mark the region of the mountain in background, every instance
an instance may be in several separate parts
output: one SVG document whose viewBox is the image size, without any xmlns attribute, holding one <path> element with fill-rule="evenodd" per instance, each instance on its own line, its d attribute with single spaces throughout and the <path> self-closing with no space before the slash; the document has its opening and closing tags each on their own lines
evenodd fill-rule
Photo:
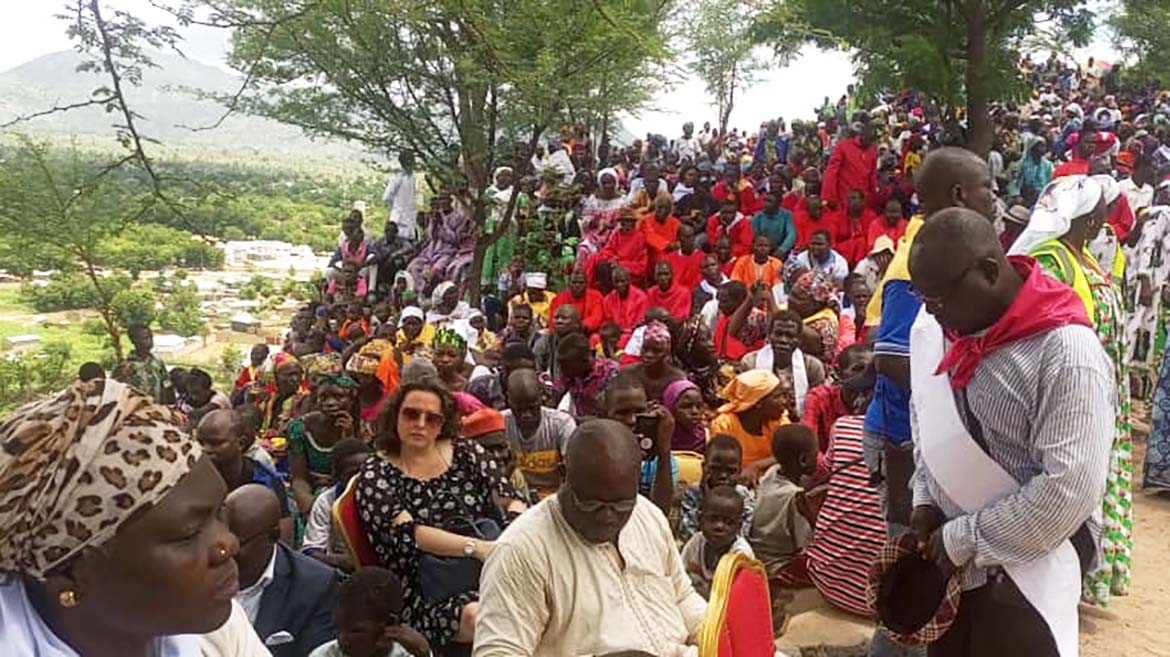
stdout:
<svg viewBox="0 0 1170 657">
<path fill-rule="evenodd" d="M 239 88 L 241 78 L 214 67 L 168 53 L 154 53 L 150 56 L 159 68 L 144 69 L 142 86 L 123 85 L 132 109 L 143 117 L 135 122 L 141 134 L 159 140 L 169 147 L 191 147 L 237 155 L 252 154 L 302 159 L 331 160 L 360 158 L 363 150 L 348 144 L 309 138 L 298 128 L 267 119 L 233 113 L 216 129 L 195 131 L 180 126 L 200 127 L 214 124 L 224 114 L 224 107 L 211 100 L 199 100 L 189 89 L 231 94 Z M 82 59 L 75 51 L 62 51 L 45 55 L 0 73 L 0 123 L 57 106 L 87 101 L 94 89 L 108 82 L 103 75 L 75 70 Z M 20 125 L 14 129 L 32 133 L 89 135 L 113 140 L 112 124 L 121 121 L 117 114 L 108 114 L 99 105 L 51 114 Z"/>
</svg>

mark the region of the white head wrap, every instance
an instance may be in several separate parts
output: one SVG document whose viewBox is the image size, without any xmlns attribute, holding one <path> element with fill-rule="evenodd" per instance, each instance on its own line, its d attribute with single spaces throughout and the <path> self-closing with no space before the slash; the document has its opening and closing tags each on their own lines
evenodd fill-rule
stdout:
<svg viewBox="0 0 1170 657">
<path fill-rule="evenodd" d="M 525 284 L 527 288 L 543 289 L 547 289 L 547 274 L 543 272 L 530 272 L 525 274 Z"/>
<path fill-rule="evenodd" d="M 1121 188 L 1117 181 L 1110 174 L 1097 174 L 1090 177 L 1100 185 L 1105 202 L 1107 205 L 1114 202 L 1121 195 Z"/>
<path fill-rule="evenodd" d="M 602 185 L 602 178 L 607 175 L 611 176 L 614 180 L 616 186 L 620 179 L 615 168 L 609 167 L 599 171 L 597 179 L 598 185 Z"/>
<path fill-rule="evenodd" d="M 416 306 L 407 306 L 403 308 L 399 322 L 400 328 L 404 323 L 405 319 L 413 317 L 419 319 L 420 321 L 424 319 L 424 315 L 422 309 Z"/>
<path fill-rule="evenodd" d="M 1026 255 L 1041 244 L 1051 239 L 1057 238 L 1067 233 L 1073 220 L 1091 213 L 1102 199 L 1102 189 L 1100 184 L 1087 175 L 1075 175 L 1053 179 L 1039 197 L 1027 226 L 1009 250 L 1008 255 Z"/>
</svg>

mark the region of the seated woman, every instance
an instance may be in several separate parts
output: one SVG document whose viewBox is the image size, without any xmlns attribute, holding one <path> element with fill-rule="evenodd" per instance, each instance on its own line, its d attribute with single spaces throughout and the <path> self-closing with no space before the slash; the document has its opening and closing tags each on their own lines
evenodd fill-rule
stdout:
<svg viewBox="0 0 1170 657">
<path fill-rule="evenodd" d="M 234 558 L 240 546 L 219 513 L 228 490 L 209 457 L 202 457 L 198 443 L 186 439 L 177 415 L 136 390 L 109 378 L 76 383 L 52 397 L 20 407 L 0 425 L 0 443 L 23 448 L 0 450 L 0 548 L 0 641 L 4 654 L 67 657 L 96 654 L 255 657 L 269 654 L 240 606 L 232 601 L 239 586 Z M 55 476 L 28 476 L 41 471 Z"/>
<path fill-rule="evenodd" d="M 799 346 L 804 325 L 801 317 L 791 310 L 777 312 L 772 318 L 767 343 L 763 348 L 745 355 L 740 361 L 740 366 L 746 370 L 761 369 L 774 372 L 777 376 L 788 375 L 793 381 L 796 408 L 797 412 L 803 415 L 805 399 L 810 390 L 822 384 L 826 378 L 825 368 L 819 359 L 803 353 Z"/>
<path fill-rule="evenodd" d="M 805 335 L 802 339 L 801 346 L 803 351 L 818 358 L 822 363 L 835 363 L 838 346 L 839 319 L 835 306 L 835 288 L 827 276 L 818 271 L 810 271 L 800 276 L 789 293 L 789 308 L 794 311 L 802 318 L 805 329 Z"/>
<path fill-rule="evenodd" d="M 355 423 L 351 412 L 358 385 L 354 379 L 343 375 L 326 375 L 320 378 L 312 392 L 311 409 L 304 415 L 291 421 L 287 431 L 292 494 L 299 508 L 304 515 L 310 514 L 316 494 L 329 485 L 333 477 L 332 449 L 336 442 L 355 435 Z"/>
<path fill-rule="evenodd" d="M 364 343 L 346 362 L 346 370 L 358 382 L 358 389 L 356 394 L 360 427 L 357 435 L 368 443 L 374 438 L 377 419 L 392 393 L 397 389 L 400 378 L 400 370 L 397 364 L 393 345 L 389 340 L 378 338 Z"/>
<path fill-rule="evenodd" d="M 479 442 L 459 439 L 461 424 L 455 400 L 442 385 L 431 379 L 406 381 L 391 400 L 383 417 L 387 418 L 379 437 L 379 457 L 367 461 L 358 475 L 356 505 L 367 539 L 383 564 L 401 576 L 406 604 L 400 619 L 418 630 L 432 645 L 441 646 L 452 642 L 467 643 L 473 641 L 479 591 L 470 589 L 434 602 L 423 588 L 420 576 L 420 557 L 426 554 L 443 557 L 473 557 L 482 561 L 489 555 L 494 543 L 452 533 L 442 528 L 462 518 L 501 520 L 496 503 L 497 498 L 509 512 L 518 513 L 527 508 L 498 468 L 489 468 L 488 457 Z"/>
<path fill-rule="evenodd" d="M 686 379 L 686 374 L 671 364 L 672 347 L 671 342 L 671 333 L 665 324 L 659 321 L 650 321 L 643 328 L 640 350 L 640 361 L 623 368 L 636 376 L 642 381 L 648 399 L 654 402 L 660 402 L 667 386 L 673 382 Z"/>
<path fill-rule="evenodd" d="M 436 284 L 443 281 L 454 282 L 457 287 L 471 262 L 476 241 L 471 221 L 463 209 L 454 204 L 449 190 L 442 190 L 434 197 L 423 248 L 408 266 L 408 270 L 419 288 L 416 292 L 423 293 L 429 290 Z"/>
<path fill-rule="evenodd" d="M 464 391 L 467 386 L 473 366 L 467 360 L 467 344 L 462 335 L 452 328 L 444 327 L 436 331 L 435 337 L 432 347 L 433 361 L 438 371 L 440 381 L 451 391 Z"/>
<path fill-rule="evenodd" d="M 430 349 L 435 333 L 435 327 L 424 322 L 424 315 L 422 310 L 416 306 L 407 306 L 402 312 L 395 340 L 395 350 L 403 366 L 408 363 L 415 356 L 429 357 Z"/>
<path fill-rule="evenodd" d="M 727 434 L 736 439 L 743 448 L 743 477 L 752 482 L 756 482 L 766 469 L 776 462 L 772 455 L 772 436 L 775 428 L 789 423 L 786 412 L 794 403 L 791 397 L 791 381 L 786 384 L 773 373 L 765 370 L 750 370 L 739 375 L 725 387 L 722 395 L 728 402 L 717 409 L 717 415 L 710 425 L 710 433 L 715 434 Z"/>
</svg>

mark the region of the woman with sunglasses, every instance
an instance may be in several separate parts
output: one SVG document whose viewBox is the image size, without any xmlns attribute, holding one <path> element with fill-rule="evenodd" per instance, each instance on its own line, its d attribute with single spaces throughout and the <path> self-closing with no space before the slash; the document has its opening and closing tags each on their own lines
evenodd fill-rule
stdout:
<svg viewBox="0 0 1170 657">
<path fill-rule="evenodd" d="M 490 458 L 478 442 L 459 440 L 461 425 L 457 404 L 449 392 L 433 377 L 404 383 L 390 400 L 379 424 L 379 457 L 366 462 L 358 476 L 356 503 L 366 536 L 381 562 L 402 578 L 405 604 L 401 620 L 423 634 L 434 645 L 472 642 L 479 598 L 477 589 L 465 590 L 435 602 L 435 592 L 422 586 L 420 559 L 427 554 L 439 557 L 486 559 L 494 546 L 491 541 L 465 536 L 442 528 L 461 521 L 503 520 L 497 501 L 511 514 L 526 510 L 498 464 Z"/>
</svg>

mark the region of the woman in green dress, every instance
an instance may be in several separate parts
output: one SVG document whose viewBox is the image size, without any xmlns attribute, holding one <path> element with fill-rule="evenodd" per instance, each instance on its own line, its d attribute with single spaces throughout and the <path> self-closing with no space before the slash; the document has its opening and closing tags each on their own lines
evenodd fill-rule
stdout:
<svg viewBox="0 0 1170 657">
<path fill-rule="evenodd" d="M 309 412 L 292 420 L 287 427 L 287 434 L 292 494 L 301 513 L 307 517 L 312 509 L 316 493 L 332 483 L 332 447 L 343 438 L 354 436 L 356 424 L 352 413 L 358 385 L 355 380 L 343 373 L 318 376 L 315 382 Z"/>
<path fill-rule="evenodd" d="M 1118 412 L 1103 505 L 1103 525 L 1096 568 L 1087 574 L 1084 582 L 1083 599 L 1105 607 L 1112 595 L 1127 595 L 1131 579 L 1132 531 L 1132 445 L 1128 365 L 1126 359 L 1124 314 L 1120 284 L 1103 271 L 1086 246 L 1102 228 L 1107 216 L 1107 208 L 1101 186 L 1089 177 L 1077 175 L 1055 179 L 1041 194 L 1028 226 L 1012 248 L 1012 253 L 1026 253 L 1034 257 L 1049 274 L 1071 286 L 1081 298 L 1100 338 L 1103 347 L 1113 364 L 1118 394 Z"/>
</svg>

